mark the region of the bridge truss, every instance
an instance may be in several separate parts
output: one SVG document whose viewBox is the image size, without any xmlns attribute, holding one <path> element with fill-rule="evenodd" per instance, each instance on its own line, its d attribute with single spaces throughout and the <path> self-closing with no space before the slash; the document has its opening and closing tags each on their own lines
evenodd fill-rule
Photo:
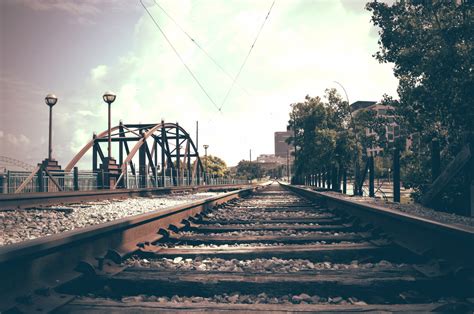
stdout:
<svg viewBox="0 0 474 314">
<path fill-rule="evenodd" d="M 204 169 L 198 154 L 198 150 L 190 136 L 178 123 L 166 123 L 162 121 L 157 124 L 125 124 L 121 123 L 111 129 L 111 143 L 118 147 L 118 160 L 119 176 L 112 188 L 124 187 L 124 179 L 130 167 L 131 174 L 140 178 L 140 187 L 146 186 L 147 177 L 152 176 L 156 179 L 160 176 L 163 183 L 167 174 L 171 174 L 174 186 L 183 180 L 185 172 L 188 185 L 196 179 L 197 185 Z M 89 150 L 92 150 L 92 171 L 100 172 L 99 162 L 105 165 L 107 161 L 100 143 L 108 143 L 108 131 L 106 130 L 94 136 L 65 167 L 65 172 L 70 172 L 73 168 Z M 138 167 L 132 160 L 138 154 Z"/>
</svg>

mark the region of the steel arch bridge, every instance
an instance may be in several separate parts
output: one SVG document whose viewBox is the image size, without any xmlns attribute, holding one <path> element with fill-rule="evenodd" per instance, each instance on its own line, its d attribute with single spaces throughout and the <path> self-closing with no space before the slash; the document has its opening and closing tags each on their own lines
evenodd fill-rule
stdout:
<svg viewBox="0 0 474 314">
<path fill-rule="evenodd" d="M 35 167 L 31 165 L 16 159 L 5 156 L 0 156 L 0 165 L 9 165 L 18 167 L 28 171 L 32 171 L 34 168 Z"/>
<path fill-rule="evenodd" d="M 188 132 L 176 123 L 166 123 L 162 120 L 161 123 L 143 124 L 125 124 L 121 123 L 111 129 L 111 143 L 118 146 L 118 164 L 119 175 L 115 183 L 111 188 L 124 187 L 124 177 L 130 167 L 132 175 L 139 175 L 140 181 L 140 187 L 146 186 L 146 177 L 151 174 L 156 180 L 160 175 L 163 183 L 167 172 L 174 173 L 173 184 L 178 185 L 178 180 L 182 179 L 185 171 L 187 172 L 188 185 L 196 178 L 198 184 L 204 169 L 198 153 L 197 147 Z M 70 172 L 79 161 L 85 156 L 88 151 L 92 150 L 92 171 L 97 172 L 101 170 L 98 164 L 100 160 L 103 166 L 106 162 L 106 157 L 103 152 L 100 144 L 109 141 L 107 129 L 92 138 L 65 167 L 64 172 Z M 132 161 L 138 152 L 138 168 Z M 158 166 L 161 162 L 160 173 Z"/>
</svg>

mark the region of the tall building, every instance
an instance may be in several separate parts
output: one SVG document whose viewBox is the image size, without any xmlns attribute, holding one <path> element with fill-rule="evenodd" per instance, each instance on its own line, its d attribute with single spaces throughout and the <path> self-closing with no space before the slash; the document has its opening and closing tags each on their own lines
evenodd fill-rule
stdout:
<svg viewBox="0 0 474 314">
<path fill-rule="evenodd" d="M 278 157 L 286 158 L 289 151 L 289 153 L 290 153 L 294 151 L 294 147 L 291 145 L 287 144 L 286 140 L 293 135 L 291 131 L 285 131 L 283 132 L 276 132 L 274 133 L 275 145 L 275 156 Z"/>
</svg>

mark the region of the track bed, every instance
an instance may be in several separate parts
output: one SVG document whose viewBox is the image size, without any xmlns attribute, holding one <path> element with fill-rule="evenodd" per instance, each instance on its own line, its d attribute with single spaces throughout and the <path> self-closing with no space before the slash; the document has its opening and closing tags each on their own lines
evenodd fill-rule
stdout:
<svg viewBox="0 0 474 314">
<path fill-rule="evenodd" d="M 379 231 L 360 224 L 351 217 L 343 217 L 319 203 L 312 203 L 276 185 L 272 185 L 250 197 L 231 202 L 188 220 L 181 225 L 160 232 L 162 239 L 154 243 L 144 243 L 141 250 L 118 265 L 105 265 L 102 270 L 93 275 L 85 276 L 62 287 L 60 292 L 77 296 L 69 303 L 56 310 L 57 313 L 198 312 L 279 312 L 403 311 L 407 312 L 446 311 L 468 312 L 472 310 L 472 288 L 467 280 L 446 276 L 433 261 L 395 245 Z"/>
</svg>

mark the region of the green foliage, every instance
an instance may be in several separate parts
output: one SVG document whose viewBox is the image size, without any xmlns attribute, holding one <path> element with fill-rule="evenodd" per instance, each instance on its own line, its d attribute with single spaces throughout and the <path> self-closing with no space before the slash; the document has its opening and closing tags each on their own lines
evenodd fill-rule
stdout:
<svg viewBox="0 0 474 314">
<path fill-rule="evenodd" d="M 209 176 L 212 176 L 223 177 L 228 175 L 229 171 L 225 162 L 225 161 L 218 157 L 210 155 L 201 157 L 201 161 L 204 168 L 205 170 L 207 164 L 207 172 Z M 207 157 L 207 161 L 206 163 L 206 159 Z"/>
<path fill-rule="evenodd" d="M 304 102 L 296 103 L 291 105 L 292 109 L 290 113 L 289 127 L 294 131 L 294 136 L 290 138 L 290 142 L 297 145 L 295 164 L 295 176 L 300 177 L 320 171 L 336 163 L 340 165 L 348 163 L 352 157 L 351 151 L 355 149 L 355 143 L 353 134 L 350 129 L 351 120 L 350 117 L 349 104 L 341 99 L 340 95 L 334 89 L 326 90 L 325 101 L 318 97 L 314 97 L 306 96 Z"/>
<path fill-rule="evenodd" d="M 397 2 L 391 5 L 371 0 L 366 7 L 372 14 L 372 22 L 379 30 L 379 50 L 374 57 L 382 63 L 394 63 L 394 75 L 399 79 L 399 101 L 386 96 L 384 101 L 396 108 L 397 121 L 405 135 L 415 137 L 411 151 L 402 155 L 402 165 L 405 169 L 402 178 L 405 184 L 416 189 L 416 196 L 422 195 L 431 179 L 430 166 L 430 143 L 433 138 L 438 138 L 442 149 L 442 164 L 446 164 L 459 152 L 461 148 L 474 135 L 474 21 L 473 6 L 467 0 L 457 4 L 453 1 L 435 1 L 431 4 L 419 5 Z M 451 204 L 455 193 L 451 196 L 444 195 L 445 204 Z M 459 180 L 455 180 L 454 185 L 449 188 L 454 191 L 461 189 L 454 187 Z"/>
<path fill-rule="evenodd" d="M 387 148 L 389 143 L 387 139 L 386 134 L 387 118 L 376 114 L 378 113 L 373 110 L 361 110 L 353 115 L 354 127 L 356 133 L 358 138 L 358 142 L 362 149 L 363 154 L 365 154 L 367 148 L 372 148 L 378 146 L 382 148 Z M 367 134 L 367 130 L 373 131 Z"/>
<path fill-rule="evenodd" d="M 247 178 L 245 179 L 251 180 L 260 178 L 264 175 L 264 171 L 261 165 L 255 162 L 245 161 L 246 160 L 242 160 L 238 163 L 237 167 L 237 171 L 236 173 L 238 177 Z"/>
</svg>

